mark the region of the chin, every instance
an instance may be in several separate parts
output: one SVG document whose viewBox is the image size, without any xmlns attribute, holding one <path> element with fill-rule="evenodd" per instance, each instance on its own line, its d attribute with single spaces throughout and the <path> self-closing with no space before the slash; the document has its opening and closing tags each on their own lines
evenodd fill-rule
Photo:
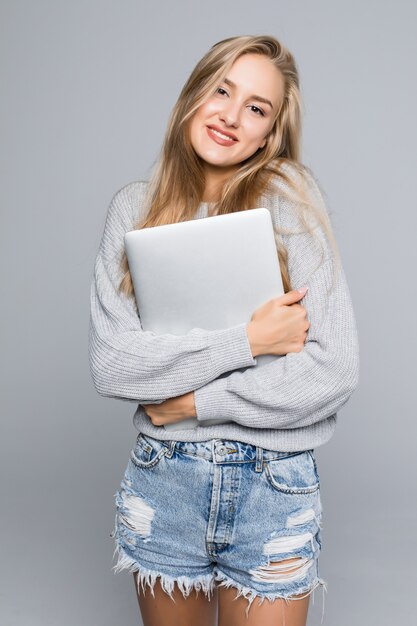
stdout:
<svg viewBox="0 0 417 626">
<path fill-rule="evenodd" d="M 229 169 L 234 167 L 237 166 L 240 161 L 235 163 L 234 161 L 233 163 L 229 162 L 225 163 L 224 161 L 218 161 L 214 160 L 206 159 L 203 158 L 202 160 L 205 164 L 214 168 L 225 169 Z"/>
<path fill-rule="evenodd" d="M 225 167 L 227 167 L 232 165 L 235 164 L 228 161 L 227 161 L 223 158 L 216 156 L 218 155 L 214 156 L 213 155 L 209 153 L 205 153 L 204 151 L 197 152 L 197 153 L 201 160 L 206 163 L 212 166 Z"/>
</svg>

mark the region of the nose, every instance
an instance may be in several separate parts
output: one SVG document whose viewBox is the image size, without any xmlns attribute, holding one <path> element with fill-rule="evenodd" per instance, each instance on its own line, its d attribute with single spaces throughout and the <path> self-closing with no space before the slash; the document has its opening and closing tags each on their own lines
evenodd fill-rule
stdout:
<svg viewBox="0 0 417 626">
<path fill-rule="evenodd" d="M 224 102 L 222 108 L 219 112 L 219 119 L 224 122 L 226 126 L 230 126 L 237 127 L 239 126 L 239 119 L 240 115 L 238 103 L 233 104 L 230 100 Z"/>
</svg>

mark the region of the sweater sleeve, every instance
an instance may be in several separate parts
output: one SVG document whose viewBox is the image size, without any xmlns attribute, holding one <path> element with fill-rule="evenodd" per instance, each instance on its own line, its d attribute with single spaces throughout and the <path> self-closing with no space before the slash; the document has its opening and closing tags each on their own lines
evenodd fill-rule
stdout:
<svg viewBox="0 0 417 626">
<path fill-rule="evenodd" d="M 120 264 L 124 248 L 124 234 L 134 228 L 134 203 L 140 201 L 145 183 L 133 182 L 120 189 L 113 197 L 109 207 L 91 282 L 89 337 L 89 361 L 92 378 L 95 388 L 100 395 L 134 401 L 142 404 L 155 403 L 190 392 L 226 372 L 239 368 L 255 365 L 257 361 L 252 355 L 246 329 L 246 323 L 220 330 L 209 330 L 194 328 L 184 335 L 160 334 L 143 330 L 133 297 L 127 297 L 118 290 L 123 273 Z"/>
<path fill-rule="evenodd" d="M 323 228 L 319 227 L 318 235 L 324 246 L 324 259 L 321 264 L 317 246 L 314 242 L 312 236 L 305 233 L 290 236 L 287 241 L 289 275 L 294 289 L 307 285 L 309 289 L 300 303 L 305 307 L 310 324 L 304 349 L 300 352 L 277 356 L 275 360 L 241 372 L 237 371 L 200 387 L 194 394 L 198 422 L 218 418 L 227 419 L 247 427 L 285 429 L 308 426 L 335 414 L 347 401 L 357 386 L 359 379 L 359 348 L 357 330 L 350 294 L 344 270 L 340 263 L 333 290 L 329 291 L 335 266 Z M 289 201 L 281 198 L 279 202 L 280 219 L 294 227 L 296 220 Z M 323 197 L 315 181 L 310 178 L 310 190 L 323 209 L 328 213 Z"/>
</svg>

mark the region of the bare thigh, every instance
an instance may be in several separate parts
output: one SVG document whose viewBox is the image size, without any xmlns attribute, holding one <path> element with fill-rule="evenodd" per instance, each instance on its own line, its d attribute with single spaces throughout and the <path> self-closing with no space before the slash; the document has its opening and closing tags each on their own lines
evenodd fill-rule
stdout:
<svg viewBox="0 0 417 626">
<path fill-rule="evenodd" d="M 154 589 L 155 598 L 152 596 L 151 589 L 146 585 L 144 593 L 142 587 L 138 590 L 136 573 L 134 573 L 134 581 L 139 605 L 144 626 L 197 626 L 217 626 L 218 591 L 216 587 L 209 600 L 203 591 L 192 590 L 186 599 L 175 583 L 173 594 L 175 603 L 162 588 L 158 577 Z"/>
<path fill-rule="evenodd" d="M 155 598 L 152 596 L 150 588 L 145 586 L 145 593 L 141 587 L 138 592 L 136 574 L 134 574 L 135 586 L 140 610 L 144 626 L 212 626 L 269 626 L 306 626 L 310 595 L 305 596 L 292 601 L 278 599 L 273 602 L 266 600 L 259 606 L 257 598 L 251 603 L 248 618 L 246 614 L 247 600 L 243 597 L 236 598 L 236 589 L 220 587 L 215 588 L 210 600 L 201 592 L 192 591 L 186 599 L 175 584 L 173 592 L 174 602 L 162 588 L 158 577 L 154 589 Z"/>
<path fill-rule="evenodd" d="M 241 596 L 236 599 L 236 589 L 230 588 L 218 587 L 218 626 L 305 626 L 306 624 L 310 595 L 301 594 L 300 599 L 286 601 L 282 599 L 277 599 L 272 602 L 266 599 L 259 606 L 257 597 L 252 603 L 250 607 L 248 617 L 246 615 L 246 611 L 248 604 L 248 600 Z"/>
</svg>

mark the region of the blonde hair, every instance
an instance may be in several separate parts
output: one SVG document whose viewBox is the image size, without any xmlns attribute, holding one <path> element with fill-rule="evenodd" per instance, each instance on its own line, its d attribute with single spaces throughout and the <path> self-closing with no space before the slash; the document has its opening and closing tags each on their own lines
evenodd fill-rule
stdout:
<svg viewBox="0 0 417 626">
<path fill-rule="evenodd" d="M 145 216 L 133 228 L 145 228 L 193 219 L 202 200 L 205 189 L 205 179 L 202 161 L 193 149 L 189 136 L 189 122 L 195 112 L 213 93 L 227 75 L 234 62 L 243 54 L 264 54 L 282 74 L 284 81 L 284 97 L 271 129 L 267 136 L 265 146 L 240 164 L 239 169 L 231 175 L 223 186 L 220 199 L 210 204 L 211 212 L 219 215 L 234 212 L 236 205 L 242 210 L 256 208 L 261 195 L 272 188 L 274 177 L 284 184 L 273 189 L 293 202 L 303 230 L 298 232 L 313 232 L 309 217 L 315 217 L 318 225 L 322 227 L 332 249 L 334 258 L 339 260 L 339 253 L 327 213 L 320 199 L 315 203 L 308 192 L 308 179 L 314 178 L 309 168 L 300 163 L 301 121 L 301 111 L 302 105 L 297 67 L 293 55 L 273 36 L 237 36 L 225 39 L 213 45 L 197 64 L 185 84 L 171 113 L 161 152 L 147 186 L 145 204 L 148 208 Z M 274 226 L 279 261 L 285 291 L 292 289 L 287 264 L 287 251 L 281 238 L 281 234 L 291 234 L 296 232 Z M 125 251 L 121 261 L 123 276 L 119 288 L 127 297 L 133 294 L 133 287 Z"/>
</svg>

